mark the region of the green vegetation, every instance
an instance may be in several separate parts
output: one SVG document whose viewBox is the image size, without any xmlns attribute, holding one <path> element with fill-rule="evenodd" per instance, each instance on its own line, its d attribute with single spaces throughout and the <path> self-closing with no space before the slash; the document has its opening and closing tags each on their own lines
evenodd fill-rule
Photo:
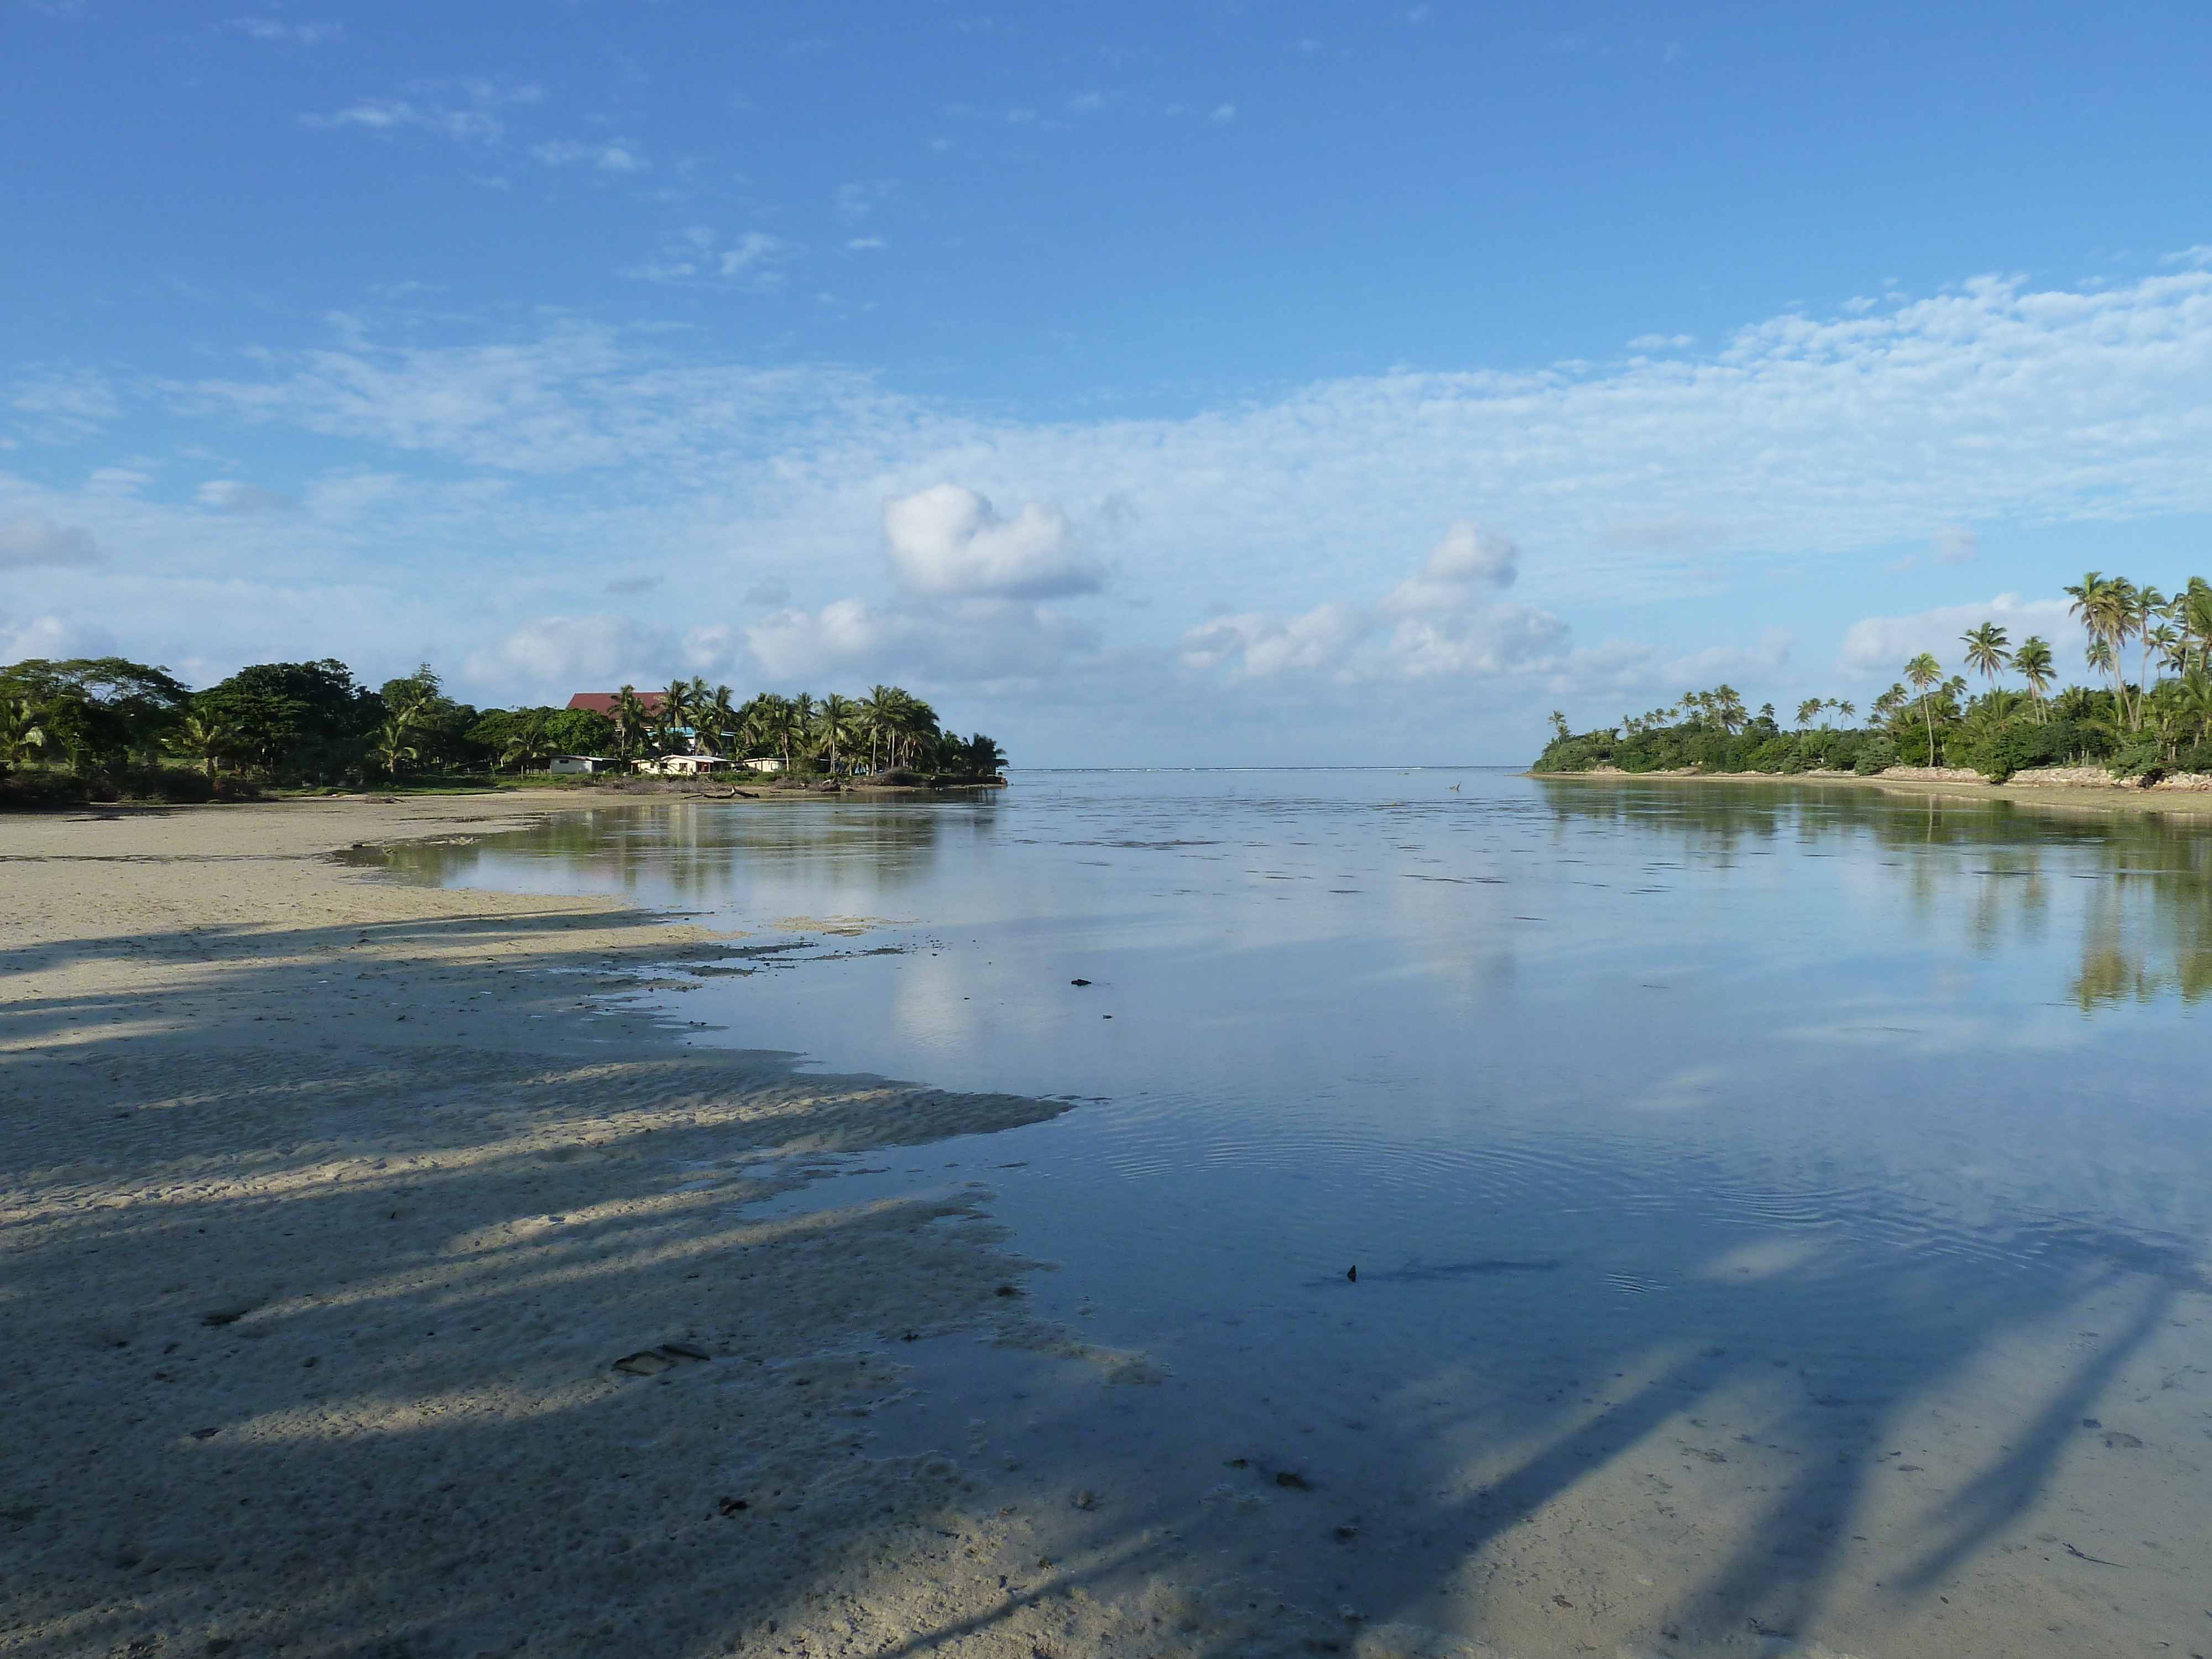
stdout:
<svg viewBox="0 0 2212 1659">
<path fill-rule="evenodd" d="M 62 661 L 29 659 L 0 668 L 0 805 L 135 799 L 189 801 L 250 797 L 267 787 L 464 787 L 542 771 L 556 755 L 594 755 L 628 762 L 684 752 L 738 758 L 775 756 L 797 771 L 841 775 L 888 767 L 912 778 L 981 779 L 997 775 L 1006 761 L 997 744 L 980 733 L 963 739 L 943 731 L 930 705 L 898 687 L 875 685 L 866 697 L 760 695 L 738 704 L 730 688 L 694 678 L 644 695 L 623 685 L 611 714 L 551 707 L 481 710 L 452 698 L 429 665 L 371 690 L 337 659 L 252 665 L 195 693 L 162 669 L 111 658 Z"/>
<path fill-rule="evenodd" d="M 1825 769 L 1871 775 L 1893 766 L 1967 769 L 1996 782 L 2029 768 L 2081 765 L 2151 782 L 2170 772 L 2212 773 L 2212 586 L 2194 576 L 2176 597 L 2094 571 L 2065 590 L 2089 636 L 2084 665 L 2107 683 L 2050 692 L 2057 674 L 2051 645 L 2033 635 L 2013 646 L 2004 629 L 1987 621 L 1962 635 L 1963 667 L 1984 680 L 1985 690 L 1973 694 L 1964 673 L 1948 676 L 1936 656 L 1920 653 L 1902 666 L 1902 680 L 1871 702 L 1863 724 L 1850 702 L 1808 699 L 1785 727 L 1770 703 L 1754 713 L 1725 684 L 1603 730 L 1575 733 L 1554 714 L 1554 737 L 1532 769 L 1570 773 L 1611 766 L 1631 773 L 1693 769 L 1703 772 L 1794 774 Z M 2022 683 L 2017 690 L 1998 684 L 2009 672 Z"/>
</svg>

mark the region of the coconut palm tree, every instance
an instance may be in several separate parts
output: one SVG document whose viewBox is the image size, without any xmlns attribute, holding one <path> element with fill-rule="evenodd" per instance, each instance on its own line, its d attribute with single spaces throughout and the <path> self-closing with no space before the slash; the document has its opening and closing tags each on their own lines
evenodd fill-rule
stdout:
<svg viewBox="0 0 2212 1659">
<path fill-rule="evenodd" d="M 721 755 L 727 739 L 736 735 L 742 723 L 738 710 L 733 706 L 732 690 L 727 684 L 717 684 L 709 693 L 695 679 L 694 744 L 708 754 Z"/>
<path fill-rule="evenodd" d="M 2212 586 L 2201 577 L 2192 576 L 2184 592 L 2176 598 L 2177 620 L 2195 647 L 2198 667 L 2212 674 Z"/>
<path fill-rule="evenodd" d="M 625 760 L 629 759 L 650 722 L 650 714 L 631 684 L 625 683 L 618 690 L 608 716 L 615 728 L 617 753 Z"/>
<path fill-rule="evenodd" d="M 48 740 L 37 706 L 28 698 L 18 698 L 0 705 L 0 766 L 15 767 L 27 760 L 33 749 L 43 750 Z"/>
<path fill-rule="evenodd" d="M 682 736 L 696 726 L 692 684 L 680 678 L 673 679 L 661 694 L 658 708 L 654 712 L 659 746 L 664 753 L 678 750 Z"/>
<path fill-rule="evenodd" d="M 1796 723 L 1797 730 L 1803 732 L 1808 728 L 1812 720 L 1819 715 L 1826 706 L 1823 699 L 1815 697 L 1802 701 L 1796 710 Z"/>
<path fill-rule="evenodd" d="M 1960 636 L 1966 649 L 1966 659 L 1969 666 L 1984 674 L 1992 683 L 2010 660 L 2006 630 L 1991 622 L 1985 622 Z"/>
<path fill-rule="evenodd" d="M 766 744 L 780 750 L 787 770 L 791 763 L 793 742 L 801 732 L 793 703 L 775 694 L 763 694 L 755 700 L 754 711 L 750 725 L 754 741 Z"/>
<path fill-rule="evenodd" d="M 420 759 L 420 750 L 408 741 L 414 729 L 410 717 L 415 711 L 413 708 L 386 718 L 371 742 L 369 755 L 380 770 L 389 776 L 398 776 L 405 763 Z"/>
<path fill-rule="evenodd" d="M 234 754 L 242 738 L 238 727 L 211 715 L 188 712 L 176 727 L 173 738 L 179 748 L 199 759 L 208 777 L 215 778 L 220 761 Z"/>
<path fill-rule="evenodd" d="M 838 769 L 841 746 L 854 739 L 860 726 L 858 708 L 849 699 L 834 693 L 824 696 L 815 716 L 814 732 L 826 750 L 832 773 Z"/>
<path fill-rule="evenodd" d="M 2091 638 L 2086 658 L 2091 668 L 2111 673 L 2121 713 L 2124 717 L 2128 706 L 2125 686 L 2119 670 L 2118 648 L 2124 641 L 2133 622 L 2135 599 L 2134 586 L 2121 578 L 2105 578 L 2100 572 L 2089 571 L 2080 584 L 2065 586 L 2063 591 L 2074 599 L 2069 612 L 2080 621 Z"/>
<path fill-rule="evenodd" d="M 1905 665 L 1904 673 L 1919 694 L 1918 699 L 1928 733 L 1929 765 L 1936 764 L 1936 743 L 1929 693 L 1942 679 L 1941 665 L 1932 654 L 1924 652 L 1916 655 Z"/>
<path fill-rule="evenodd" d="M 2049 643 L 2039 636 L 2032 635 L 2023 639 L 2013 653 L 2012 667 L 2023 677 L 2037 705 L 2039 721 L 2047 721 L 2048 714 L 2045 694 L 2055 674 L 2053 657 Z"/>
</svg>

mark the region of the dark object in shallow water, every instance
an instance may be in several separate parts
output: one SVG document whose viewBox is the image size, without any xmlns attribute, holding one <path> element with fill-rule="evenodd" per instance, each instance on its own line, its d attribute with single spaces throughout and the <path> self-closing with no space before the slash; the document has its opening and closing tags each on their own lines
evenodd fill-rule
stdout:
<svg viewBox="0 0 2212 1659">
<path fill-rule="evenodd" d="M 1274 1477 L 1274 1483 L 1280 1488 L 1302 1491 L 1310 1490 L 1310 1483 L 1303 1476 L 1294 1472 L 1286 1470 L 1278 1472 Z"/>
<path fill-rule="evenodd" d="M 1398 1269 L 1370 1273 L 1368 1279 L 1376 1282 L 1421 1283 L 1480 1275 L 1516 1272 L 1542 1272 L 1556 1270 L 1564 1264 L 1557 1259 L 1529 1260 L 1487 1259 L 1453 1263 L 1428 1264 L 1415 1261 Z M 1356 1284 L 1361 1281 L 1356 1267 L 1347 1271 L 1345 1279 Z M 1319 1287 L 1335 1281 L 1308 1281 L 1309 1287 Z"/>
<path fill-rule="evenodd" d="M 1091 984 L 1091 981 L 1083 978 L 1071 979 L 1070 985 L 1077 987 L 1086 987 Z"/>
</svg>

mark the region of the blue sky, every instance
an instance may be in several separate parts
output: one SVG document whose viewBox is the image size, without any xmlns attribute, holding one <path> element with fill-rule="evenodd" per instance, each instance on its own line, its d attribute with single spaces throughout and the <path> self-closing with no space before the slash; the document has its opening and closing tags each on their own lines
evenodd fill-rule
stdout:
<svg viewBox="0 0 2212 1659">
<path fill-rule="evenodd" d="M 1595 724 L 1727 678 L 1754 702 L 1878 691 L 1905 655 L 1988 617 L 2071 641 L 2057 588 L 2094 565 L 2171 586 L 2212 562 L 2212 228 L 2201 120 L 2212 16 L 2201 8 L 1306 5 L 0 4 L 0 657 L 119 650 L 206 684 L 246 661 L 338 654 L 374 680 L 429 658 L 464 696 L 506 703 L 695 672 L 750 691 L 907 684 L 1030 763 L 1526 759 L 1552 707 Z"/>
</svg>

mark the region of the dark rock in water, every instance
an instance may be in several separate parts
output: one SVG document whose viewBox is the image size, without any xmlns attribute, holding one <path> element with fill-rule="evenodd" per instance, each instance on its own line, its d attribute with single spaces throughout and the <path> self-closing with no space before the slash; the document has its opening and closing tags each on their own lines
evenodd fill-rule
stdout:
<svg viewBox="0 0 2212 1659">
<path fill-rule="evenodd" d="M 1358 1279 L 1358 1269 L 1355 1264 L 1347 1270 L 1346 1277 L 1348 1281 L 1356 1283 Z"/>
<path fill-rule="evenodd" d="M 1070 981 L 1071 985 L 1077 987 L 1086 987 L 1091 984 L 1091 981 L 1085 978 L 1076 978 Z"/>
<path fill-rule="evenodd" d="M 749 1506 L 747 1500 L 724 1496 L 718 1504 L 718 1513 L 726 1518 L 748 1510 Z"/>
<path fill-rule="evenodd" d="M 1279 1471 L 1274 1477 L 1274 1484 L 1282 1488 L 1301 1491 L 1311 1490 L 1310 1484 L 1304 1477 L 1292 1471 Z"/>
</svg>

